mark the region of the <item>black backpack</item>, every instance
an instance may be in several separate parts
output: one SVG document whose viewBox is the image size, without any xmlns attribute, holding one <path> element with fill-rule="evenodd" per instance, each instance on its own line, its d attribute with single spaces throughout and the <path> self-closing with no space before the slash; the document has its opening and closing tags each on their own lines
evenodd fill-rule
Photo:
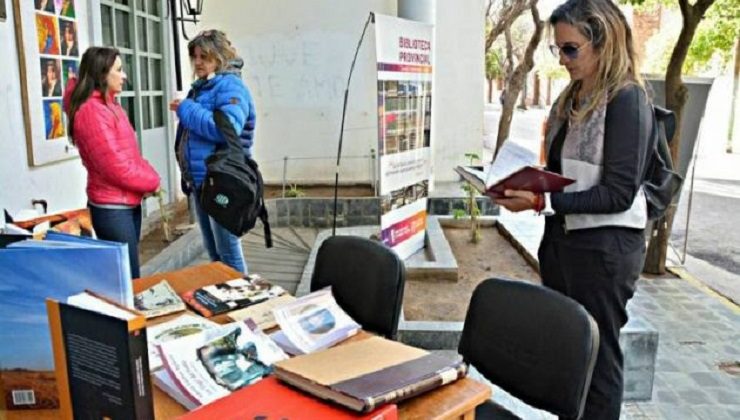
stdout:
<svg viewBox="0 0 740 420">
<path fill-rule="evenodd" d="M 683 179 L 674 169 L 669 146 L 669 142 L 673 138 L 676 127 L 676 119 L 673 112 L 656 105 L 652 105 L 653 113 L 653 129 L 646 162 L 642 186 L 647 200 L 647 211 L 649 220 L 655 220 L 663 217 L 666 211 L 680 190 L 682 185 Z"/>
<path fill-rule="evenodd" d="M 265 243 L 267 248 L 273 247 L 267 212 L 264 203 L 263 193 L 264 189 L 263 180 L 257 164 L 254 160 L 244 155 L 238 136 L 225 114 L 217 109 L 214 113 L 214 120 L 227 141 L 227 147 L 217 151 L 206 159 L 207 172 L 200 191 L 200 204 L 204 211 L 222 226 L 235 235 L 241 236 L 254 227 L 258 218 L 262 222 L 264 229 Z"/>
</svg>

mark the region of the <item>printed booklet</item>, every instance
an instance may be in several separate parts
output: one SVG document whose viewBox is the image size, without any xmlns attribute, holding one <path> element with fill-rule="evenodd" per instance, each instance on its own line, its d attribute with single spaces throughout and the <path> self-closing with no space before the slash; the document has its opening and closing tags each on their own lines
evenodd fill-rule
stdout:
<svg viewBox="0 0 740 420">
<path fill-rule="evenodd" d="M 252 274 L 245 277 L 203 287 L 183 293 L 181 296 L 188 305 L 203 316 L 210 317 L 256 304 L 284 294 L 285 290 L 281 287 L 270 283 L 256 274 Z"/>
<path fill-rule="evenodd" d="M 189 314 L 184 314 L 176 318 L 147 328 L 149 362 L 150 370 L 154 371 L 162 368 L 162 361 L 159 354 L 158 346 L 163 343 L 205 331 L 220 328 L 219 324 L 202 317 Z"/>
<path fill-rule="evenodd" d="M 174 340 L 165 342 L 159 345 L 160 356 L 164 363 L 164 368 L 154 373 L 154 383 L 189 410 L 196 408 L 226 396 L 232 392 L 257 381 L 272 372 L 274 363 L 288 357 L 272 340 L 258 329 L 253 323 L 240 322 L 225 325 L 219 328 Z"/>
<path fill-rule="evenodd" d="M 145 314 L 147 319 L 182 311 L 186 309 L 185 305 L 183 301 L 166 280 L 162 281 L 139 293 L 134 296 L 134 305 L 137 310 Z"/>
<path fill-rule="evenodd" d="M 330 287 L 328 287 L 304 296 L 292 302 L 274 309 L 273 313 L 276 321 L 280 326 L 281 330 L 270 336 L 288 353 L 296 355 L 310 353 L 317 350 L 326 348 L 357 333 L 361 327 L 347 314 L 340 308 L 333 296 Z"/>
</svg>

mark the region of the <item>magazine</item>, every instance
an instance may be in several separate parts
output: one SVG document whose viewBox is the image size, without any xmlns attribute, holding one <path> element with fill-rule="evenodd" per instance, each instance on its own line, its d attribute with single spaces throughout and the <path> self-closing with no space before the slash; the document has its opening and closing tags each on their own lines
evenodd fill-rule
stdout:
<svg viewBox="0 0 740 420">
<path fill-rule="evenodd" d="M 185 305 L 183 301 L 166 280 L 162 281 L 143 291 L 135 295 L 134 300 L 134 305 L 137 310 L 145 314 L 147 319 L 165 315 L 176 312 L 183 311 L 186 309 Z"/>
<path fill-rule="evenodd" d="M 150 370 L 154 371 L 162 368 L 162 361 L 159 354 L 158 346 L 163 343 L 205 331 L 219 328 L 220 325 L 202 317 L 188 314 L 184 314 L 176 318 L 166 322 L 149 327 L 147 329 L 149 361 Z"/>
<path fill-rule="evenodd" d="M 228 317 L 235 321 L 240 321 L 250 319 L 263 331 L 271 329 L 277 326 L 273 313 L 273 309 L 296 300 L 297 299 L 288 293 L 248 307 L 228 313 Z"/>
<path fill-rule="evenodd" d="M 282 329 L 271 336 L 283 349 L 292 354 L 304 354 L 328 347 L 357 333 L 361 327 L 348 315 L 341 309 L 332 295 L 331 288 L 327 287 L 305 296 L 273 310 L 275 319 Z"/>
<path fill-rule="evenodd" d="M 201 333 L 166 342 L 159 345 L 160 356 L 164 363 L 164 368 L 154 375 L 155 383 L 188 409 L 192 409 L 228 395 L 232 392 L 257 381 L 272 372 L 274 363 L 288 357 L 275 343 L 252 323 L 239 322 L 224 325 L 217 329 L 205 331 Z"/>
<path fill-rule="evenodd" d="M 281 287 L 270 283 L 258 275 L 253 274 L 245 277 L 231 280 L 225 282 L 207 286 L 186 292 L 181 296 L 186 303 L 203 316 L 210 317 L 259 303 L 280 295 L 284 294 L 285 290 Z"/>
</svg>

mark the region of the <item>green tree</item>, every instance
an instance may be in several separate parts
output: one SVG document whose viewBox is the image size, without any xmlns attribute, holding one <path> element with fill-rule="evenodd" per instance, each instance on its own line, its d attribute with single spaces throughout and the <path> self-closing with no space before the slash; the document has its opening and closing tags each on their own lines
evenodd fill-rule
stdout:
<svg viewBox="0 0 740 420">
<path fill-rule="evenodd" d="M 704 19 L 710 7 L 717 1 L 723 2 L 726 0 L 695 0 L 693 4 L 688 0 L 676 0 L 682 15 L 682 23 L 681 30 L 672 50 L 665 75 L 665 95 L 666 107 L 674 112 L 677 118 L 677 129 L 671 144 L 671 151 L 674 162 L 679 162 L 678 155 L 680 148 L 681 124 L 683 109 L 688 99 L 688 89 L 684 84 L 682 80 L 683 69 L 688 57 L 691 45 L 696 36 L 699 25 Z M 664 273 L 668 241 L 676 207 L 672 206 L 666 213 L 665 217 L 654 224 L 650 237 L 644 271 L 651 273 Z M 645 6 L 649 2 L 661 1 L 665 3 L 669 0 L 624 0 L 628 3 Z"/>
<path fill-rule="evenodd" d="M 502 56 L 500 52 L 497 48 L 492 48 L 487 51 L 485 58 L 485 66 L 486 78 L 488 82 L 488 91 L 487 95 L 488 101 L 490 104 L 492 101 L 493 84 L 495 80 L 503 75 L 503 65 L 500 57 Z"/>
</svg>

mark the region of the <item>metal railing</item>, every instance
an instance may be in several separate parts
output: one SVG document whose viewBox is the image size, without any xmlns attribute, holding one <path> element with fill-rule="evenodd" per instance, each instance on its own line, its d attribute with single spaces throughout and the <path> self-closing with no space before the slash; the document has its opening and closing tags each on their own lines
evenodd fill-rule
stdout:
<svg viewBox="0 0 740 420">
<path fill-rule="evenodd" d="M 286 198 L 286 189 L 289 183 L 288 180 L 288 174 L 289 162 L 294 161 L 320 161 L 322 160 L 330 162 L 335 166 L 336 156 L 284 156 L 282 159 L 282 179 L 281 183 L 282 191 L 282 197 Z M 366 160 L 369 169 L 370 179 L 375 195 L 377 195 L 378 179 L 377 154 L 375 149 L 370 149 L 370 154 L 342 156 L 342 161 L 349 160 Z M 277 162 L 279 160 L 273 160 L 271 161 L 266 161 L 265 163 Z"/>
</svg>

